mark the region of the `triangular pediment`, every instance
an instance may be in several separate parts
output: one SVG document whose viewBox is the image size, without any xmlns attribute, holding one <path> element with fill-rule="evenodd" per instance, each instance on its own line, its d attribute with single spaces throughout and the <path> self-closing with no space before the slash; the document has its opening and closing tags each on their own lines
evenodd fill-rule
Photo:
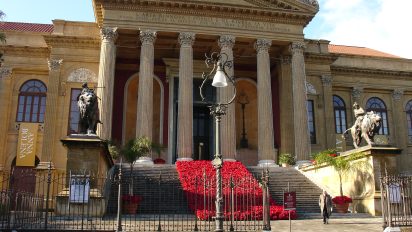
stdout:
<svg viewBox="0 0 412 232">
<path fill-rule="evenodd" d="M 222 16 L 229 18 L 238 18 L 268 21 L 280 21 L 293 24 L 301 24 L 306 25 L 315 15 L 319 9 L 317 0 L 222 0 L 136 0 L 93 0 L 96 15 L 99 23 L 103 21 L 103 8 L 125 10 L 150 11 L 165 12 L 181 14 L 180 13 L 197 15 Z"/>
</svg>

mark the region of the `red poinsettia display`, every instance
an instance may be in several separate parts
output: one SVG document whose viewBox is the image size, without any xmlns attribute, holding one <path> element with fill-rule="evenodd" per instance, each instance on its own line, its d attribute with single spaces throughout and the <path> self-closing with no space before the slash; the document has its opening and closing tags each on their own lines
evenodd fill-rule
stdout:
<svg viewBox="0 0 412 232">
<path fill-rule="evenodd" d="M 133 195 L 123 195 L 122 197 L 122 201 L 125 202 L 129 203 L 138 204 L 143 198 L 141 196 Z"/>
<path fill-rule="evenodd" d="M 241 162 L 224 162 L 223 167 L 221 172 L 222 176 L 222 180 L 223 208 L 225 219 L 229 220 L 233 217 L 234 220 L 261 220 L 263 217 L 263 197 L 262 190 L 258 182 Z M 216 210 L 215 207 L 216 182 L 215 171 L 210 161 L 184 161 L 182 162 L 177 162 L 176 166 L 179 173 L 179 179 L 188 199 L 189 208 L 194 211 L 197 217 L 202 220 L 211 220 L 215 215 Z M 272 220 L 283 219 L 288 219 L 289 211 L 284 210 L 282 206 L 275 205 L 274 199 L 270 199 L 270 216 Z M 297 219 L 296 210 L 291 211 L 291 219 Z"/>
<path fill-rule="evenodd" d="M 352 203 L 352 199 L 350 197 L 344 196 L 337 196 L 333 198 L 332 201 L 335 204 L 339 204 Z"/>
</svg>

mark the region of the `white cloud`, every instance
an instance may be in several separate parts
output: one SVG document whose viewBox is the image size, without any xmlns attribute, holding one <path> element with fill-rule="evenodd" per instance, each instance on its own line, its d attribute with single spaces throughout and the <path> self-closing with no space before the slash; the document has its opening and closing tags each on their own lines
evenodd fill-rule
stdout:
<svg viewBox="0 0 412 232">
<path fill-rule="evenodd" d="M 396 55 L 407 58 L 412 58 L 412 27 L 408 24 L 412 23 L 412 15 L 410 12 L 412 8 L 412 0 L 320 0 L 320 11 L 316 17 L 314 24 L 309 26 L 308 31 L 313 30 L 317 33 L 307 37 L 331 40 L 331 43 L 337 44 L 367 47 Z M 315 29 L 309 27 L 320 27 Z"/>
</svg>

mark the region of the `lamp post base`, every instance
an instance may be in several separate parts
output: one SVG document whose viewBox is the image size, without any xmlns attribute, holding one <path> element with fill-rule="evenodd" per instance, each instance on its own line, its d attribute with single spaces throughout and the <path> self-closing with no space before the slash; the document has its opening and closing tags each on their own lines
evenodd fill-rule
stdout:
<svg viewBox="0 0 412 232">
<path fill-rule="evenodd" d="M 280 166 L 276 164 L 274 160 L 261 160 L 258 162 L 258 166 L 261 167 L 278 167 Z"/>
</svg>

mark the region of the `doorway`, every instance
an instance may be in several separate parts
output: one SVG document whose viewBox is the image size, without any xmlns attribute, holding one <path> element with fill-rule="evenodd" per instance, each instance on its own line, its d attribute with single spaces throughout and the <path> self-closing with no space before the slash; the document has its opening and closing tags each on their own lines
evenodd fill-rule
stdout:
<svg viewBox="0 0 412 232">
<path fill-rule="evenodd" d="M 212 126 L 213 124 L 211 118 L 212 118 L 209 112 L 209 108 L 204 105 L 194 105 L 193 110 L 193 160 L 211 160 L 211 155 L 210 153 L 212 145 Z"/>
</svg>

